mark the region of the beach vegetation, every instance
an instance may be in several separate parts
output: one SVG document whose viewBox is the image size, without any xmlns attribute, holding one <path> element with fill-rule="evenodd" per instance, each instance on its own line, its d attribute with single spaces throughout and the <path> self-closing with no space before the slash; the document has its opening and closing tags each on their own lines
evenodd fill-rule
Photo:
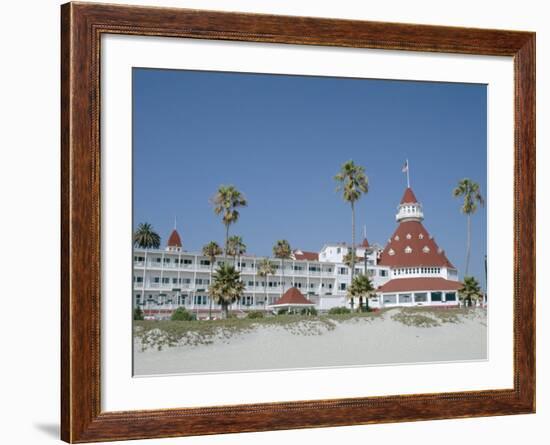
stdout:
<svg viewBox="0 0 550 445">
<path fill-rule="evenodd" d="M 215 271 L 212 277 L 212 281 L 209 288 L 210 297 L 220 304 L 225 318 L 228 318 L 229 312 L 229 306 L 240 298 L 245 289 L 245 285 L 241 280 L 240 274 L 233 265 L 223 264 Z"/>
<path fill-rule="evenodd" d="M 264 289 L 264 307 L 267 305 L 268 297 L 267 293 L 268 277 L 275 274 L 276 268 L 275 270 L 275 265 L 271 262 L 269 258 L 264 258 L 259 261 L 257 268 L 257 275 L 263 279 Z"/>
<path fill-rule="evenodd" d="M 281 270 L 282 282 L 281 284 L 282 286 L 281 297 L 285 290 L 285 280 L 284 271 L 285 265 L 284 261 L 291 258 L 292 250 L 290 244 L 287 240 L 283 239 L 284 240 L 278 240 L 273 247 L 273 253 L 274 257 L 281 260 Z"/>
<path fill-rule="evenodd" d="M 472 304 L 481 301 L 483 297 L 483 293 L 479 284 L 475 277 L 471 276 L 466 276 L 463 281 L 463 285 L 461 289 L 459 289 L 459 299 L 463 302 L 464 306 L 472 306 Z"/>
<path fill-rule="evenodd" d="M 133 316 L 133 320 L 135 321 L 139 321 L 144 320 L 144 314 L 140 307 L 136 307 L 134 310 Z"/>
<path fill-rule="evenodd" d="M 479 184 L 468 178 L 461 179 L 452 192 L 454 197 L 463 197 L 463 202 L 461 208 L 461 212 L 467 216 L 467 230 L 466 253 L 465 269 L 464 276 L 468 276 L 470 259 L 471 245 L 471 217 L 477 210 L 479 206 L 484 206 L 484 199 L 481 193 Z"/>
<path fill-rule="evenodd" d="M 344 201 L 350 204 L 352 216 L 351 256 L 350 266 L 351 272 L 351 281 L 354 277 L 356 258 L 355 239 L 355 204 L 363 194 L 367 194 L 369 190 L 368 178 L 365 173 L 365 167 L 355 164 L 353 160 L 349 160 L 342 165 L 340 170 L 334 178 L 338 185 L 335 191 L 342 192 L 342 197 Z M 350 301 L 351 308 L 353 309 L 354 300 L 352 298 Z"/>
<path fill-rule="evenodd" d="M 213 268 L 217 257 L 223 254 L 221 247 L 214 241 L 212 241 L 203 246 L 202 250 L 202 254 L 208 258 L 210 263 L 210 280 L 212 280 Z M 209 297 L 209 319 L 213 318 L 212 317 L 212 309 L 213 299 Z"/>
<path fill-rule="evenodd" d="M 330 309 L 329 308 L 328 314 L 330 315 L 334 315 L 347 314 L 351 313 L 351 310 L 349 308 L 342 306 L 338 306 L 340 307 L 334 307 Z"/>
<path fill-rule="evenodd" d="M 357 298 L 359 299 L 359 311 L 369 310 L 369 301 L 368 303 L 369 296 L 374 290 L 374 288 L 371 281 L 367 275 L 358 275 L 353 278 L 352 284 L 348 288 L 348 298 L 352 299 Z M 365 309 L 363 306 L 363 297 L 366 303 Z"/>
<path fill-rule="evenodd" d="M 211 203 L 214 209 L 214 213 L 222 218 L 222 221 L 225 227 L 225 252 L 226 256 L 229 256 L 229 230 L 230 226 L 238 221 L 240 214 L 238 209 L 248 205 L 247 201 L 243 194 L 233 185 L 220 185 L 216 193 L 211 199 Z"/>
<path fill-rule="evenodd" d="M 172 314 L 170 319 L 173 321 L 191 321 L 196 319 L 195 315 L 191 313 L 184 308 L 182 307 L 178 307 Z"/>
</svg>

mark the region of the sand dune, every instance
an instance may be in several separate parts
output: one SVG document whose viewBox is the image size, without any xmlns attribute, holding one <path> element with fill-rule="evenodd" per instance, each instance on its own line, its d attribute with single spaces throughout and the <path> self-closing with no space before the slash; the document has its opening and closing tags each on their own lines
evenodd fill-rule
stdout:
<svg viewBox="0 0 550 445">
<path fill-rule="evenodd" d="M 259 326 L 251 331 L 235 335 L 228 338 L 221 336 L 215 339 L 212 344 L 186 345 L 165 348 L 160 351 L 153 348 L 142 350 L 141 344 L 136 340 L 134 358 L 134 375 L 180 374 L 191 373 L 280 369 L 426 362 L 480 360 L 487 359 L 486 311 L 481 309 L 474 309 L 466 316 L 461 316 L 452 320 L 441 320 L 435 316 L 438 325 L 429 327 L 411 326 L 396 320 L 396 316 L 402 315 L 401 309 L 394 309 L 372 319 L 360 318 L 334 322 L 332 329 L 321 323 L 314 325 L 296 325 L 291 328 L 279 326 Z M 431 317 L 429 311 L 426 316 Z"/>
</svg>

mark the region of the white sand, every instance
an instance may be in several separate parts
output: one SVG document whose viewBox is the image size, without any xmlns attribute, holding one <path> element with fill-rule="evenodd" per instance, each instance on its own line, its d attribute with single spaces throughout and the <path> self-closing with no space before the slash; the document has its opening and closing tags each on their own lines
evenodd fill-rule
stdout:
<svg viewBox="0 0 550 445">
<path fill-rule="evenodd" d="M 306 335 L 277 326 L 261 326 L 253 331 L 232 337 L 228 340 L 217 340 L 210 345 L 167 347 L 160 351 L 152 349 L 144 351 L 136 344 L 134 356 L 134 375 L 174 374 L 300 368 L 450 361 L 482 360 L 487 358 L 487 337 L 485 312 L 481 310 L 473 311 L 474 316 L 462 317 L 460 323 L 444 323 L 440 326 L 430 327 L 407 326 L 390 318 L 400 309 L 394 309 L 372 320 L 358 319 L 338 323 L 334 330 L 321 329 L 322 334 Z"/>
</svg>

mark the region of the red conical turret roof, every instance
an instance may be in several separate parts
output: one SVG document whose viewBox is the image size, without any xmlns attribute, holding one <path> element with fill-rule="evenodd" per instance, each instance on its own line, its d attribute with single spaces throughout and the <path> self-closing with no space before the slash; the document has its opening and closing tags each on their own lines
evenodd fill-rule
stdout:
<svg viewBox="0 0 550 445">
<path fill-rule="evenodd" d="M 174 229 L 170 235 L 168 241 L 167 246 L 170 247 L 177 247 L 181 248 L 182 244 L 180 236 L 176 229 Z"/>
<path fill-rule="evenodd" d="M 400 203 L 400 204 L 417 203 L 418 201 L 414 193 L 410 187 L 408 187 L 405 191 Z"/>
<path fill-rule="evenodd" d="M 382 253 L 378 264 L 382 266 L 397 267 L 415 267 L 426 266 L 446 267 L 455 268 L 447 258 L 444 251 L 439 248 L 435 241 L 429 234 L 420 221 L 409 220 L 401 222 L 388 242 Z"/>
</svg>

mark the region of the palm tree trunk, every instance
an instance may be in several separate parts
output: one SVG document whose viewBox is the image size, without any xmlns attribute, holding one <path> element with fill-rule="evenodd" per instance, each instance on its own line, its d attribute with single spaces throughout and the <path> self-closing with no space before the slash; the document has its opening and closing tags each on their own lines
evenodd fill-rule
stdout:
<svg viewBox="0 0 550 445">
<path fill-rule="evenodd" d="M 229 224 L 226 224 L 225 244 L 225 252 L 226 258 L 228 255 L 228 247 L 229 229 Z"/>
<path fill-rule="evenodd" d="M 351 204 L 352 216 L 352 240 L 351 263 L 351 271 L 350 275 L 351 279 L 350 284 L 353 283 L 354 274 L 355 268 L 355 210 L 354 203 L 352 200 Z M 351 301 L 351 308 L 353 311 L 354 305 L 354 299 L 352 296 Z"/>
<path fill-rule="evenodd" d="M 467 216 L 467 249 L 466 256 L 465 275 L 463 276 L 468 276 L 469 270 L 470 255 L 471 245 L 471 216 L 469 213 Z"/>
<path fill-rule="evenodd" d="M 267 274 L 264 279 L 265 279 L 264 284 L 264 311 L 266 308 L 268 299 L 267 292 Z"/>
<path fill-rule="evenodd" d="M 282 280 L 282 284 L 281 282 L 282 287 L 281 298 L 284 293 L 285 289 L 285 283 L 284 266 L 284 259 L 281 258 L 281 268 Z"/>
<path fill-rule="evenodd" d="M 211 258 L 210 271 L 209 290 L 209 320 L 213 319 L 212 318 L 212 298 L 210 290 L 212 283 L 213 263 L 214 262 Z"/>
</svg>

